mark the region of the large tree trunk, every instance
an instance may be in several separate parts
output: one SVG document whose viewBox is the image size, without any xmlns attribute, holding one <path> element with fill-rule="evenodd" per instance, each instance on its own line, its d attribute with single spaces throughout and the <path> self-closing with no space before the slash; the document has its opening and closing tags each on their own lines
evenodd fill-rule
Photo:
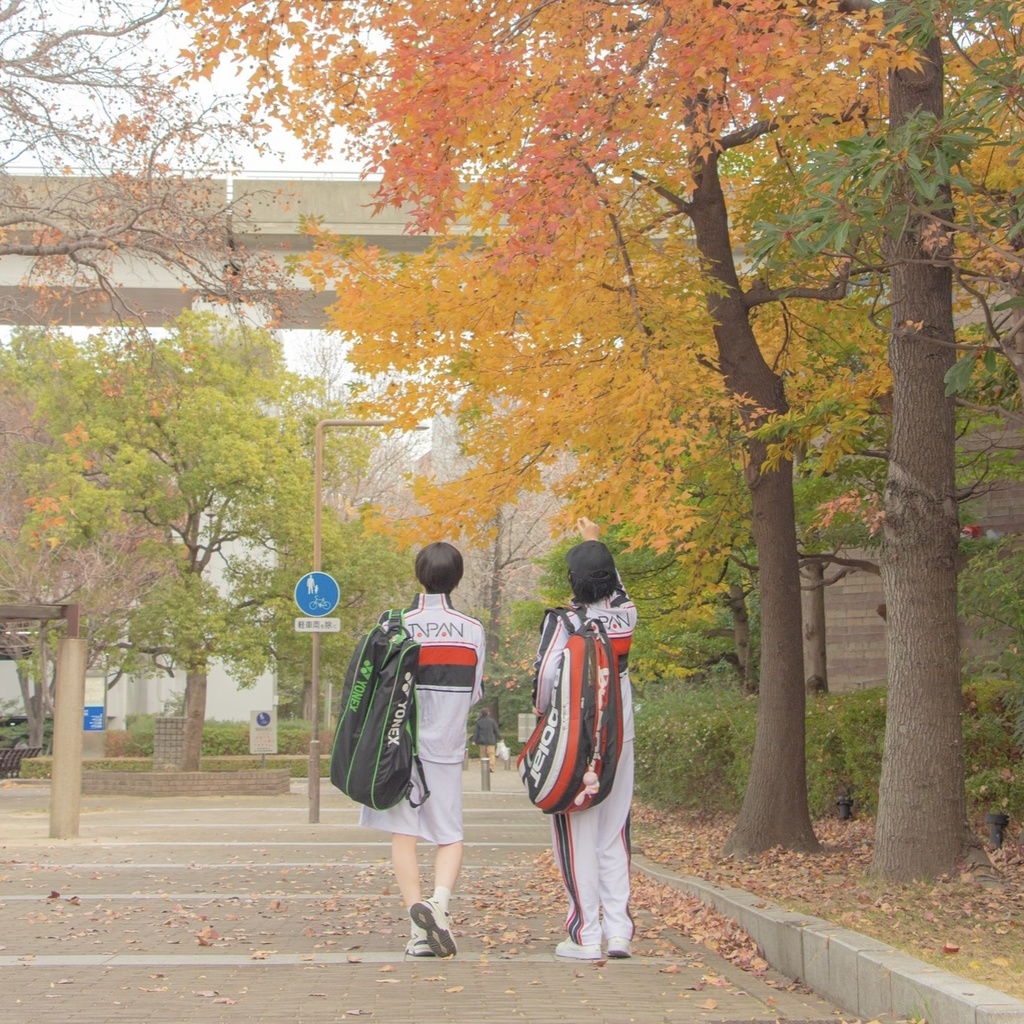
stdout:
<svg viewBox="0 0 1024 1024">
<path fill-rule="evenodd" d="M 815 851 L 820 849 L 810 822 L 807 799 L 805 752 L 805 712 L 800 585 L 791 462 L 783 459 L 777 470 L 762 472 L 766 451 L 762 441 L 749 441 L 746 477 L 752 499 L 752 529 L 758 557 L 762 618 L 762 633 L 757 726 L 749 781 L 735 828 L 724 852 L 745 857 L 779 845 L 792 850 Z M 713 322 L 721 369 L 730 393 L 747 402 L 752 400 L 760 416 L 787 411 L 782 380 L 766 363 L 756 341 L 736 274 L 730 240 L 727 209 L 717 170 L 717 157 L 711 156 L 703 166 L 690 208 L 697 246 L 716 285 L 709 290 L 708 305 Z"/>
<path fill-rule="evenodd" d="M 886 486 L 882 576 L 887 610 L 888 710 L 872 870 L 890 881 L 908 881 L 953 872 L 964 839 L 965 809 L 955 565 L 959 532 L 954 486 L 954 405 L 945 394 L 944 376 L 955 360 L 950 266 L 946 262 L 952 242 L 933 218 L 913 212 L 916 197 L 908 182 L 899 213 L 904 231 L 890 241 L 887 260 L 891 269 L 892 316 L 889 361 L 893 376 L 892 437 Z M 940 42 L 935 38 L 923 48 L 921 70 L 901 69 L 890 74 L 891 128 L 897 129 L 921 109 L 943 117 L 943 78 Z"/>
<path fill-rule="evenodd" d="M 185 714 L 185 726 L 182 761 L 182 771 L 200 771 L 202 736 L 205 717 L 208 675 L 205 667 L 201 670 L 187 670 L 186 675 Z"/>
</svg>

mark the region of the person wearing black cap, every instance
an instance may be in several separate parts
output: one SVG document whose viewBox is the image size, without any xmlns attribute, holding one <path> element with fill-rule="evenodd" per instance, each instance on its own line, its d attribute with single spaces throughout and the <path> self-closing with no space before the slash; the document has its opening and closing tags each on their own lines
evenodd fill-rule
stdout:
<svg viewBox="0 0 1024 1024">
<path fill-rule="evenodd" d="M 585 517 L 577 523 L 583 541 L 567 552 L 568 577 L 574 598 L 568 615 L 574 628 L 586 619 L 602 619 L 617 658 L 623 708 L 623 743 L 612 788 L 605 800 L 583 810 L 551 815 L 554 852 L 569 903 L 566 925 L 568 937 L 556 946 L 557 956 L 585 960 L 602 960 L 602 937 L 610 958 L 630 957 L 634 923 L 629 910 L 630 887 L 629 864 L 629 821 L 634 772 L 634 727 L 631 688 L 628 672 L 628 655 L 637 619 L 637 610 L 625 591 L 609 549 L 599 539 L 599 526 Z M 549 706 L 561 654 L 570 636 L 561 617 L 549 613 L 544 622 L 535 670 L 534 709 L 539 715 Z"/>
</svg>

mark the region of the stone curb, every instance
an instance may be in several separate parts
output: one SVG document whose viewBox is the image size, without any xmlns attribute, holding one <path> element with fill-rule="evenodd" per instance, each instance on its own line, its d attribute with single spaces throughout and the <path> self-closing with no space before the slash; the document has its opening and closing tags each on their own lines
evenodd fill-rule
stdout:
<svg viewBox="0 0 1024 1024">
<path fill-rule="evenodd" d="M 738 923 L 754 940 L 770 965 L 781 973 L 810 987 L 816 994 L 867 1021 L 888 1015 L 899 1019 L 922 1020 L 932 1024 L 1024 1024 L 1024 1001 L 922 962 L 878 940 L 872 939 L 818 918 L 783 909 L 745 891 L 711 883 L 701 879 L 676 875 L 639 855 L 632 856 L 632 866 L 656 880 L 688 894 Z"/>
</svg>

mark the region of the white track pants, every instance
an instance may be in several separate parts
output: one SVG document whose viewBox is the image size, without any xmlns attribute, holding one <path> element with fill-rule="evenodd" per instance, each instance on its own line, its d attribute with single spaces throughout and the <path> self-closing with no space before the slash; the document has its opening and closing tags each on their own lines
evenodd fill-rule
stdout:
<svg viewBox="0 0 1024 1024">
<path fill-rule="evenodd" d="M 634 779 L 634 743 L 628 740 L 623 745 L 611 792 L 603 802 L 585 810 L 551 816 L 554 854 L 569 901 L 566 929 L 571 939 L 582 945 L 599 945 L 603 937 L 632 939 L 633 921 L 629 911 L 630 883 L 630 856 L 629 819 Z"/>
</svg>

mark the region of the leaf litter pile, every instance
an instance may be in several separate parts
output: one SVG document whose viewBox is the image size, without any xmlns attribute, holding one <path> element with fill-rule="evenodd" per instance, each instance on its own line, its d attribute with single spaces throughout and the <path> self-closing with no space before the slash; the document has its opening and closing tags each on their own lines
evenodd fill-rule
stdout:
<svg viewBox="0 0 1024 1024">
<path fill-rule="evenodd" d="M 804 912 L 887 943 L 921 960 L 1024 1000 L 1024 846 L 1008 835 L 1001 849 L 986 848 L 991 864 L 962 864 L 956 876 L 945 876 L 933 882 L 895 885 L 869 875 L 874 836 L 874 820 L 826 818 L 815 822 L 815 832 L 824 851 L 817 855 L 773 849 L 755 858 L 740 860 L 720 854 L 736 820 L 730 816 L 660 811 L 635 803 L 633 811 L 633 844 L 635 851 L 677 873 L 744 890 L 784 909 Z M 715 916 L 704 918 L 702 934 L 696 934 L 687 927 L 679 929 L 704 942 L 745 969 L 757 969 L 756 949 L 731 924 L 716 932 Z M 702 928 L 699 918 L 692 927 Z"/>
</svg>

